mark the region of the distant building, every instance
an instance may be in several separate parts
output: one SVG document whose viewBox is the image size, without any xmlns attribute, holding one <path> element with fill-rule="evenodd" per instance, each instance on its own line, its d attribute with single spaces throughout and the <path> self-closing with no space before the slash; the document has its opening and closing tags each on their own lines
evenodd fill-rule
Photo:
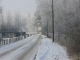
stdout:
<svg viewBox="0 0 80 60">
<path fill-rule="evenodd" d="M 11 38 L 21 36 L 21 35 L 24 36 L 26 35 L 26 32 L 1 32 L 0 33 L 2 33 L 2 38 Z"/>
</svg>

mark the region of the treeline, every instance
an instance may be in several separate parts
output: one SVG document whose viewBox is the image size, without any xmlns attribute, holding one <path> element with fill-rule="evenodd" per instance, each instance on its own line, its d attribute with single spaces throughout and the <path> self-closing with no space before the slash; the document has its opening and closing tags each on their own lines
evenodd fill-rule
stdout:
<svg viewBox="0 0 80 60">
<path fill-rule="evenodd" d="M 26 24 L 27 26 L 26 19 L 27 21 L 26 17 L 22 16 L 20 13 L 16 13 L 12 14 L 13 13 L 9 12 L 6 14 L 4 14 L 4 10 L 2 5 L 1 4 L 2 4 L 2 0 L 0 0 L 0 27 L 0 31 L 5 32 L 19 32 L 23 30 L 27 31 L 27 29 Z"/>
<path fill-rule="evenodd" d="M 68 55 L 72 57 L 77 56 L 75 60 L 78 59 L 79 59 L 80 55 L 80 0 L 54 0 L 54 26 L 55 34 L 56 36 L 54 37 L 56 37 L 55 40 L 56 41 L 67 48 Z M 43 30 L 41 31 L 46 32 L 47 28 L 47 22 L 48 20 L 48 25 L 49 33 L 52 33 L 51 29 L 52 31 L 52 1 L 50 0 L 37 0 L 38 5 L 37 10 L 35 14 L 36 17 L 41 16 L 42 26 L 43 24 Z M 65 40 L 62 40 L 63 39 Z"/>
<path fill-rule="evenodd" d="M 38 4 L 37 11 L 36 9 L 35 15 L 37 19 L 38 17 L 37 21 L 39 18 L 40 17 L 41 17 L 40 22 L 41 20 L 41 26 L 43 30 L 42 31 L 43 34 L 46 34 L 47 28 L 47 21 L 48 23 L 48 30 L 50 34 L 52 31 L 52 27 L 51 29 L 52 25 L 52 10 L 51 6 L 52 8 L 51 4 L 51 0 L 36 0 Z"/>
<path fill-rule="evenodd" d="M 19 32 L 23 30 L 26 30 L 27 29 L 26 26 L 27 25 L 26 20 L 27 20 L 26 17 L 22 16 L 21 15 L 16 13 L 15 15 L 14 13 L 14 15 L 9 12 L 9 13 L 6 14 L 6 16 L 2 15 L 2 18 L 0 22 L 1 22 L 1 31 L 5 32 L 3 31 L 10 32 Z"/>
</svg>

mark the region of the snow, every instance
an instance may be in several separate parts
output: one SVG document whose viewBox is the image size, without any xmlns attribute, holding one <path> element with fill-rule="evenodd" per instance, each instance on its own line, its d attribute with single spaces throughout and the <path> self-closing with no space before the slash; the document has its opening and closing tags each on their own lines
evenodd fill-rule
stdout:
<svg viewBox="0 0 80 60">
<path fill-rule="evenodd" d="M 34 35 L 32 36 L 27 38 L 19 41 L 17 42 L 16 42 L 6 45 L 0 47 L 0 54 L 4 53 L 5 52 L 13 49 L 17 47 L 19 47 L 19 46 L 24 44 L 36 36 Z"/>
<path fill-rule="evenodd" d="M 39 37 L 39 35 L 35 37 L 34 39 L 30 41 L 26 44 L 22 46 L 8 54 L 7 54 L 0 58 L 0 60 L 17 60 L 17 58 L 23 54 L 24 54 L 25 51 L 34 44 L 35 44 L 36 41 Z M 34 36 L 31 37 L 30 36 L 29 40 L 32 39 L 32 37 L 34 37 Z M 2 51 L 1 49 L 0 53 Z M 19 44 L 15 45 L 16 46 Z M 26 41 L 25 39 L 24 41 Z M 14 43 L 13 42 L 13 44 L 14 44 Z M 20 44 L 21 44 L 21 43 L 20 42 Z M 11 44 L 10 43 L 10 45 L 11 45 Z M 8 49 L 9 49 L 9 48 L 8 47 Z"/>
<path fill-rule="evenodd" d="M 61 46 L 54 42 L 52 42 L 52 40 L 48 38 L 47 39 L 44 35 L 42 41 L 42 42 L 37 54 L 37 55 L 35 60 L 69 60 L 65 49 Z"/>
<path fill-rule="evenodd" d="M 30 60 L 34 60 L 33 58 L 35 57 L 35 54 L 36 54 L 36 57 L 35 60 L 69 60 L 67 55 L 66 50 L 65 48 L 57 44 L 58 43 L 52 42 L 53 41 L 45 36 L 42 35 L 42 38 L 41 38 L 41 44 L 40 44 L 39 50 L 37 52 L 35 52 L 34 56 L 32 56 Z M 39 38 L 39 35 L 34 35 L 30 37 L 20 41 L 11 44 L 3 46 L 0 48 L 0 54 L 4 53 L 4 52 L 6 52 L 6 51 L 10 50 L 19 46 L 22 45 L 21 47 L 18 48 L 15 50 L 3 56 L 3 57 L 0 57 L 0 60 L 17 60 L 19 56 L 19 57 L 22 56 L 25 53 L 25 51 L 27 51 L 31 46 L 34 45 L 37 39 Z M 32 41 L 31 39 L 33 39 Z M 27 42 L 29 42 L 27 43 Z M 36 36 L 36 37 L 35 36 Z M 34 37 L 35 37 L 35 38 Z M 30 41 L 31 40 L 31 41 Z M 26 44 L 25 44 L 26 43 Z M 24 44 L 24 45 L 23 45 Z"/>
</svg>

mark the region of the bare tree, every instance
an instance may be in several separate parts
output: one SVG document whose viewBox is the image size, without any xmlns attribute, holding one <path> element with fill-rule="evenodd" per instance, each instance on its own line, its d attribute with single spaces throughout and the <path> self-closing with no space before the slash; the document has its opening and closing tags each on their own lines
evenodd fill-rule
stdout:
<svg viewBox="0 0 80 60">
<path fill-rule="evenodd" d="M 23 29 L 23 30 L 27 29 L 26 26 L 27 25 L 26 21 L 27 19 L 19 14 L 14 14 L 15 18 L 14 19 L 14 30 L 19 32 L 20 31 Z"/>
<path fill-rule="evenodd" d="M 51 20 L 52 15 L 51 17 L 52 14 L 51 5 L 52 7 L 51 2 L 50 0 L 37 0 L 38 5 L 37 10 L 35 14 L 36 17 L 41 16 L 42 28 L 44 29 L 42 31 L 46 32 L 47 30 L 47 20 L 48 22 L 48 29 L 50 30 L 48 30 L 50 34 L 52 31 L 52 18 Z"/>
<path fill-rule="evenodd" d="M 3 15 L 3 11 L 1 3 L 2 3 L 2 0 L 0 0 L 0 29 L 1 31 L 1 26 L 2 22 L 1 24 L 3 17 L 2 18 Z"/>
<path fill-rule="evenodd" d="M 7 31 L 10 31 L 8 32 L 12 31 L 12 14 L 9 12 L 8 11 L 7 18 Z"/>
</svg>

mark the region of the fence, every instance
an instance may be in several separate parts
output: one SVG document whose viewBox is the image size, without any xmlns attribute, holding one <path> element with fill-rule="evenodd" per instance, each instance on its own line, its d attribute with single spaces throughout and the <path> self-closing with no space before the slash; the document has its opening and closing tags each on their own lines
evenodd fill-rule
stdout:
<svg viewBox="0 0 80 60">
<path fill-rule="evenodd" d="M 4 38 L 0 40 L 0 46 L 6 45 L 12 43 L 19 41 L 25 38 L 22 36 L 18 36 L 20 37 L 8 38 Z"/>
</svg>

